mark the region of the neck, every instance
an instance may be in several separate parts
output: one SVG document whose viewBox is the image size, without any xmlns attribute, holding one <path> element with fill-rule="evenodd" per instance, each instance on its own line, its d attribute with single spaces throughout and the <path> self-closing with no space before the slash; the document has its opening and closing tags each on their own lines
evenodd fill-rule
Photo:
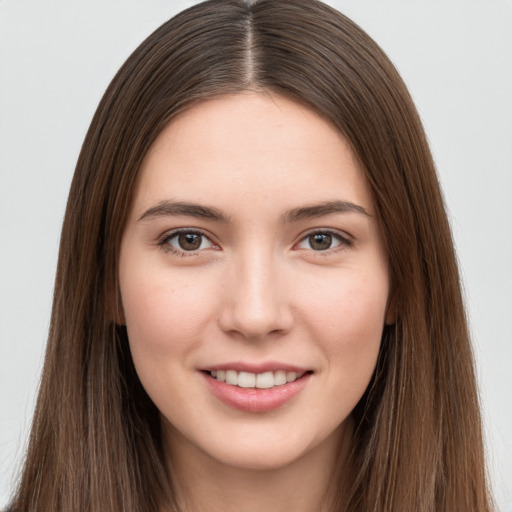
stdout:
<svg viewBox="0 0 512 512">
<path fill-rule="evenodd" d="M 341 475 L 337 469 L 341 466 L 346 469 L 346 464 L 340 464 L 340 459 L 347 460 L 352 430 L 351 425 L 345 425 L 343 431 L 338 430 L 316 447 L 297 459 L 281 467 L 260 469 L 244 468 L 230 466 L 213 459 L 196 447 L 192 446 L 175 431 L 166 439 L 166 451 L 172 462 L 171 474 L 174 491 L 182 512 L 197 512 L 206 510 L 213 512 L 286 512 L 292 510 L 296 512 L 333 512 L 333 500 L 341 481 L 347 473 Z"/>
</svg>

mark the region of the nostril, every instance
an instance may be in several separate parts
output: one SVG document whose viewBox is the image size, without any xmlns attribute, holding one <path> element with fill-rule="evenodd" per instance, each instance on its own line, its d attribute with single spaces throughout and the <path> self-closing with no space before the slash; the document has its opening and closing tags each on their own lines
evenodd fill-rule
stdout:
<svg viewBox="0 0 512 512">
<path fill-rule="evenodd" d="M 268 305 L 264 308 L 256 305 L 244 304 L 242 301 L 230 306 L 227 306 L 220 319 L 220 326 L 224 332 L 234 336 L 238 336 L 255 341 L 270 337 L 274 338 L 289 332 L 293 324 L 293 317 L 291 312 L 287 311 L 285 305 L 273 304 L 272 306 Z"/>
</svg>

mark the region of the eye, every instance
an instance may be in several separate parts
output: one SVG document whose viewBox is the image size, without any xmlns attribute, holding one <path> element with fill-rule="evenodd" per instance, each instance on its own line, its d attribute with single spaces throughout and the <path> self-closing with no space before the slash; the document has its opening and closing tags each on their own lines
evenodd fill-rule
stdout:
<svg viewBox="0 0 512 512">
<path fill-rule="evenodd" d="M 190 255 L 201 250 L 212 248 L 215 246 L 207 236 L 200 232 L 191 230 L 181 230 L 169 233 L 163 236 L 159 243 L 165 250 L 169 250 L 175 253 L 185 255 Z"/>
<path fill-rule="evenodd" d="M 332 249 L 338 248 L 341 246 L 349 246 L 353 243 L 349 239 L 344 237 L 339 233 L 328 231 L 317 231 L 312 233 L 311 233 L 301 240 L 297 246 L 300 249 L 309 249 L 315 251 L 326 251 Z"/>
</svg>

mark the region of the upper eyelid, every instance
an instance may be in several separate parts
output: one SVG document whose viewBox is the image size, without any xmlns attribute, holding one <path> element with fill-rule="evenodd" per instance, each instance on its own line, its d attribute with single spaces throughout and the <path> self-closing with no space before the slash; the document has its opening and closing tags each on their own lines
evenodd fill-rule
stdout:
<svg viewBox="0 0 512 512">
<path fill-rule="evenodd" d="M 176 228 L 168 230 L 162 233 L 157 239 L 159 243 L 167 240 L 179 234 L 184 233 L 194 233 L 203 236 L 209 240 L 214 244 L 218 245 L 213 236 L 204 230 L 200 228 L 190 228 L 187 227 L 183 228 Z"/>
<path fill-rule="evenodd" d="M 317 228 L 311 230 L 303 235 L 299 239 L 293 246 L 292 250 L 303 251 L 313 256 L 324 257 L 332 256 L 352 248 L 356 245 L 353 237 L 344 232 L 340 232 L 339 230 L 326 228 Z M 334 236 L 338 241 L 340 245 L 323 250 L 315 250 L 312 248 L 301 248 L 297 246 L 305 241 L 308 237 L 317 233 L 320 234 L 328 234 Z"/>
<path fill-rule="evenodd" d="M 344 231 L 338 229 L 330 228 L 312 228 L 300 234 L 298 238 L 299 242 L 305 239 L 305 238 L 314 234 L 321 233 L 319 234 L 325 233 L 337 236 L 341 239 L 344 239 L 351 242 L 354 242 L 354 237 L 350 234 Z"/>
<path fill-rule="evenodd" d="M 163 233 L 157 239 L 156 244 L 160 250 L 174 255 L 175 256 L 185 256 L 189 257 L 196 256 L 200 256 L 203 251 L 208 250 L 216 250 L 220 248 L 220 245 L 212 239 L 212 237 L 203 232 L 203 230 L 196 228 L 177 228 L 168 230 Z M 187 251 L 182 249 L 171 246 L 168 242 L 173 238 L 183 233 L 192 233 L 197 234 L 207 239 L 210 243 L 212 247 Z"/>
</svg>

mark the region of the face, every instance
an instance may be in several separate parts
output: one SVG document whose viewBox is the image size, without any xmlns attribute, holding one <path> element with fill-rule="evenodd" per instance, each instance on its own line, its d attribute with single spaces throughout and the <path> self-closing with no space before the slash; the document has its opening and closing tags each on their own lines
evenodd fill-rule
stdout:
<svg viewBox="0 0 512 512">
<path fill-rule="evenodd" d="M 327 122 L 307 108 L 282 97 L 252 92 L 209 100 L 190 109 L 171 122 L 153 144 L 142 165 L 131 211 L 122 240 L 119 273 L 123 310 L 133 359 L 141 382 L 161 413 L 166 441 L 171 450 L 178 445 L 183 453 L 206 455 L 212 462 L 242 468 L 278 468 L 336 443 L 345 431 L 350 413 L 366 389 L 375 366 L 386 316 L 389 288 L 387 261 L 369 188 L 355 156 L 345 139 Z"/>
</svg>

